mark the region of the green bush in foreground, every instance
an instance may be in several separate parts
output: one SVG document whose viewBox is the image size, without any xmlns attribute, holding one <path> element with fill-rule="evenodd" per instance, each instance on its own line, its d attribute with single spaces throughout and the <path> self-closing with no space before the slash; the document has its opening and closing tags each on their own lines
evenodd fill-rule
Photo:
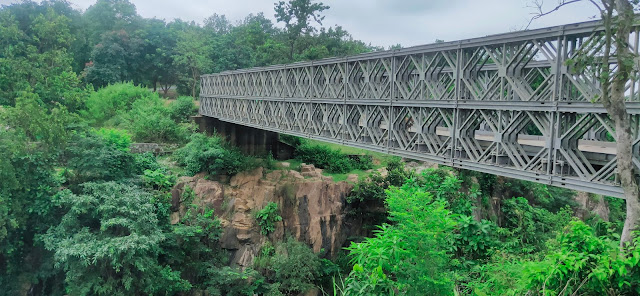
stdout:
<svg viewBox="0 0 640 296">
<path fill-rule="evenodd" d="M 181 96 L 176 99 L 176 101 L 172 102 L 169 106 L 169 112 L 172 120 L 179 123 L 184 122 L 190 122 L 190 116 L 196 115 L 198 110 L 196 106 L 192 97 Z"/>
<path fill-rule="evenodd" d="M 166 107 L 161 99 L 156 96 L 150 98 L 140 99 L 131 104 L 131 109 L 122 114 L 117 120 L 117 126 L 127 129 L 131 132 L 135 141 L 140 142 L 157 142 L 180 143 L 186 142 L 193 131 L 193 127 L 187 123 L 178 123 L 172 119 L 172 114 L 170 109 Z"/>
<path fill-rule="evenodd" d="M 313 250 L 303 243 L 298 241 L 294 238 L 288 237 L 285 241 L 277 242 L 274 247 L 269 244 L 263 246 L 261 253 L 254 262 L 254 267 L 261 272 L 271 285 L 271 292 L 267 295 L 300 295 L 320 284 L 336 272 L 337 268 L 333 263 L 328 260 L 320 258 Z M 278 291 L 283 294 L 275 292 Z"/>
<path fill-rule="evenodd" d="M 157 94 L 152 92 L 145 88 L 136 86 L 132 82 L 127 83 L 119 83 L 107 86 L 91 94 L 86 102 L 87 111 L 84 113 L 85 117 L 97 124 L 101 124 L 107 120 L 115 116 L 120 112 L 130 109 L 134 102 L 143 99 L 148 99 L 159 98 Z"/>
<path fill-rule="evenodd" d="M 640 291 L 640 239 L 636 238 L 635 245 L 621 251 L 617 237 L 610 235 L 598 236 L 591 227 L 579 220 L 572 220 L 554 239 L 547 241 L 547 249 L 538 256 L 527 258 L 500 253 L 495 256 L 492 261 L 477 270 L 480 276 L 468 285 L 476 295 L 638 295 Z"/>
<path fill-rule="evenodd" d="M 529 288 L 530 295 L 561 295 L 563 290 L 568 295 L 638 295 L 640 291 L 640 251 L 639 247 L 640 239 L 636 237 L 635 246 L 625 250 L 620 250 L 618 239 L 607 236 L 597 236 L 591 227 L 579 220 L 574 220 L 553 240 L 548 241 L 548 249 L 544 255 L 544 259 L 525 264 L 523 273 L 525 282 Z"/>
<path fill-rule="evenodd" d="M 348 247 L 354 266 L 346 282 L 345 295 L 453 295 L 453 278 L 449 268 L 451 255 L 448 251 L 450 244 L 450 233 L 454 230 L 456 223 L 453 213 L 447 209 L 447 201 L 441 198 L 435 200 L 433 195 L 414 183 L 408 183 L 400 188 L 392 187 L 388 189 L 386 202 L 393 225 L 384 224 L 373 238 L 367 238 L 364 242 Z"/>
<path fill-rule="evenodd" d="M 45 247 L 54 253 L 55 264 L 65 271 L 65 280 L 69 295 L 133 295 L 172 294 L 178 291 L 190 290 L 191 286 L 188 282 L 180 278 L 180 274 L 169 267 L 161 265 L 158 260 L 161 250 L 160 244 L 167 238 L 160 226 L 151 195 L 136 187 L 112 182 L 106 183 L 86 183 L 82 185 L 83 193 L 79 195 L 66 191 L 61 192 L 58 197 L 60 207 L 67 211 L 60 223 L 54 226 L 42 237 Z"/>
<path fill-rule="evenodd" d="M 191 141 L 182 148 L 177 150 L 174 154 L 175 159 L 180 165 L 184 166 L 188 174 L 193 175 L 203 172 L 213 175 L 223 174 L 228 175 L 234 175 L 250 167 L 250 159 L 243 155 L 241 152 L 226 145 L 221 138 L 213 136 L 209 137 L 203 134 L 196 133 L 191 136 Z"/>
<path fill-rule="evenodd" d="M 370 156 L 365 155 L 350 157 L 342 153 L 337 149 L 331 149 L 330 147 L 322 145 L 314 145 L 303 143 L 296 147 L 295 155 L 298 159 L 304 162 L 313 164 L 319 168 L 325 169 L 330 173 L 346 173 L 355 169 L 367 170 L 372 168 L 373 166 L 372 160 Z"/>
</svg>

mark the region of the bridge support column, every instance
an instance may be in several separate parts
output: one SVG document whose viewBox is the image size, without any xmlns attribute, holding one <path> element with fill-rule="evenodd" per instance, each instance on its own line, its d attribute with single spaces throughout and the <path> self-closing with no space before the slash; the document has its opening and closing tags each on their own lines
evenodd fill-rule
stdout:
<svg viewBox="0 0 640 296">
<path fill-rule="evenodd" d="M 269 154 L 278 159 L 288 159 L 292 157 L 293 152 L 293 148 L 286 144 L 279 141 L 278 133 L 222 121 L 215 118 L 204 116 L 194 116 L 193 119 L 198 126 L 200 132 L 210 135 L 216 134 L 222 137 L 231 144 L 238 147 L 245 154 L 260 156 L 264 156 Z"/>
</svg>

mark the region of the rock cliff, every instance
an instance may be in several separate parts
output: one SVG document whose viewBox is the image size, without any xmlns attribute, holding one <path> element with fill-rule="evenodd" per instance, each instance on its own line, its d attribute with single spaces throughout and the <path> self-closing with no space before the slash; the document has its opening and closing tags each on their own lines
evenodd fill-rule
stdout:
<svg viewBox="0 0 640 296">
<path fill-rule="evenodd" d="M 290 234 L 300 241 L 307 243 L 315 252 L 324 252 L 325 257 L 334 257 L 344 245 L 348 237 L 361 235 L 360 225 L 347 217 L 345 209 L 346 204 L 345 199 L 354 186 L 347 182 L 334 182 L 331 177 L 322 176 L 321 171 L 310 165 L 302 165 L 300 171 L 286 169 L 267 172 L 261 167 L 252 171 L 241 173 L 231 178 L 228 184 L 205 179 L 205 175 L 197 175 L 193 177 L 182 177 L 172 191 L 172 223 L 177 223 L 184 214 L 189 203 L 197 204 L 201 209 L 206 206 L 214 208 L 216 216 L 220 218 L 224 229 L 221 241 L 222 247 L 230 251 L 232 256 L 230 264 L 245 267 L 251 265 L 261 246 L 267 240 L 280 240 Z M 276 202 L 283 220 L 278 223 L 275 231 L 267 237 L 262 235 L 254 217 L 256 212 L 270 202 Z M 194 192 L 193 200 L 186 202 L 184 196 L 188 187 Z"/>
</svg>

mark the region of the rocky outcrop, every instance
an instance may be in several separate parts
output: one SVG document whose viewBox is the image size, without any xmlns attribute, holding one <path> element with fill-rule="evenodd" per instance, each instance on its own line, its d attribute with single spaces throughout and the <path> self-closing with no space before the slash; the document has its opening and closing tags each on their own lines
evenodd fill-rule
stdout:
<svg viewBox="0 0 640 296">
<path fill-rule="evenodd" d="M 609 214 L 610 212 L 609 207 L 603 196 L 599 195 L 592 194 L 584 192 L 577 192 L 574 198 L 578 205 L 576 212 L 576 216 L 580 217 L 581 219 L 585 219 L 592 215 L 596 215 L 605 221 L 609 221 Z"/>
<path fill-rule="evenodd" d="M 189 203 L 194 203 L 200 208 L 211 207 L 221 220 L 224 229 L 220 244 L 232 253 L 231 263 L 242 267 L 250 266 L 265 240 L 280 240 L 290 234 L 300 241 L 307 243 L 315 252 L 325 251 L 327 257 L 335 256 L 350 236 L 359 235 L 360 226 L 348 219 L 344 209 L 346 205 L 345 198 L 354 186 L 348 182 L 334 182 L 331 177 L 323 176 L 320 170 L 310 165 L 303 164 L 300 171 L 284 169 L 266 172 L 261 168 L 239 174 L 231 178 L 228 184 L 205 179 L 203 175 L 181 178 L 172 191 L 172 223 L 177 223 L 186 211 Z M 277 226 L 275 231 L 267 237 L 262 235 L 254 217 L 256 212 L 270 202 L 276 202 L 279 206 L 280 214 L 283 219 Z M 188 191 L 193 192 L 193 200 L 190 200 Z"/>
</svg>

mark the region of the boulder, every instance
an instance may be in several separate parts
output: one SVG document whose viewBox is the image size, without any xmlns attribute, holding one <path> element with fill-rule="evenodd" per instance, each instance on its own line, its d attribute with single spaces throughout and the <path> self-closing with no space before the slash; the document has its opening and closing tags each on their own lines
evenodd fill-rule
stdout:
<svg viewBox="0 0 640 296">
<path fill-rule="evenodd" d="M 358 182 L 358 178 L 359 178 L 357 174 L 349 174 L 347 177 L 346 181 L 349 182 L 354 183 Z"/>
</svg>

